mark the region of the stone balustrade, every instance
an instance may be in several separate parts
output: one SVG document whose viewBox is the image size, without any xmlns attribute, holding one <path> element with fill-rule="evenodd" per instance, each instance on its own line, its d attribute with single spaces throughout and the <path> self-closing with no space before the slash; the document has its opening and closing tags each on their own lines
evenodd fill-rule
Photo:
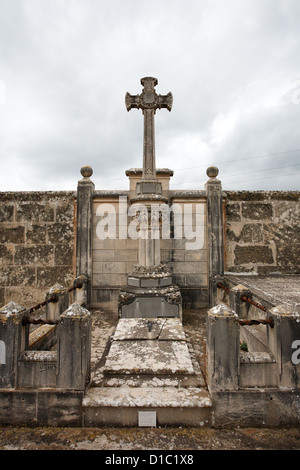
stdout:
<svg viewBox="0 0 300 470">
<path fill-rule="evenodd" d="M 239 285 L 230 290 L 230 306 L 220 303 L 208 311 L 207 316 L 207 380 L 211 392 L 238 390 L 249 388 L 265 388 L 272 387 L 281 390 L 300 390 L 300 314 L 283 305 L 272 308 L 263 316 L 269 324 L 263 319 L 257 325 L 248 320 L 249 326 L 247 324 L 247 314 L 245 310 L 245 303 L 240 299 L 247 290 L 245 286 Z"/>
<path fill-rule="evenodd" d="M 46 324 L 30 333 L 30 324 L 28 320 L 27 310 L 22 306 L 12 301 L 0 309 L 0 389 L 17 389 L 26 388 L 35 389 L 54 388 L 64 390 L 84 390 L 90 378 L 91 322 L 91 314 L 84 306 L 86 294 L 86 281 L 85 277 L 80 277 L 81 287 L 67 290 L 58 285 L 53 286 L 46 296 L 46 301 L 53 292 L 59 295 L 57 302 L 49 302 L 46 306 Z M 52 341 L 48 341 L 46 350 L 43 336 L 49 336 L 51 330 L 52 336 Z M 69 293 L 73 303 L 69 306 Z M 47 321 L 54 323 L 50 326 Z"/>
</svg>

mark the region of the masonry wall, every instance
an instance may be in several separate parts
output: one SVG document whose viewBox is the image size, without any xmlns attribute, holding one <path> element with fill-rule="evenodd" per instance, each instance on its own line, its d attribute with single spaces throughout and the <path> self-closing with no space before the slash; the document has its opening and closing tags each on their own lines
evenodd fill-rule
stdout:
<svg viewBox="0 0 300 470">
<path fill-rule="evenodd" d="M 63 191 L 59 192 L 16 192 L 0 193 L 0 306 L 4 305 L 13 300 L 25 306 L 29 307 L 43 300 L 46 293 L 57 281 L 66 287 L 71 285 L 75 277 L 75 255 L 76 193 Z M 299 273 L 300 246 L 300 216 L 299 202 L 300 192 L 269 191 L 271 192 L 226 191 L 225 210 L 225 270 L 231 272 L 255 272 L 262 275 L 272 273 Z M 104 244 L 96 239 L 94 235 L 93 286 L 93 298 L 97 305 L 107 306 L 111 301 L 116 302 L 119 286 L 126 283 L 126 277 L 138 260 L 138 245 L 136 240 L 107 240 Z M 175 282 L 185 291 L 186 307 L 193 307 L 207 302 L 207 249 L 205 243 L 200 250 L 185 250 L 186 240 L 177 240 L 171 239 L 162 241 L 161 261 L 173 267 Z M 201 199 L 184 199 L 182 193 L 174 195 L 173 202 L 205 202 L 204 190 Z M 97 221 L 94 220 L 94 234 Z M 119 198 L 115 198 L 116 205 Z"/>
<path fill-rule="evenodd" d="M 75 222 L 74 217 L 74 206 L 75 202 L 74 193 L 70 192 L 9 192 L 0 194 L 0 305 L 4 305 L 12 300 L 26 307 L 32 306 L 44 300 L 46 291 L 57 282 L 66 287 L 71 286 L 75 276 L 74 246 L 75 242 L 74 233 Z"/>
<path fill-rule="evenodd" d="M 226 208 L 225 259 L 225 270 L 231 272 L 254 272 L 260 275 L 276 274 L 300 274 L 300 208 L 299 201 L 300 191 L 257 191 L 253 192 L 245 191 L 226 191 Z"/>
</svg>

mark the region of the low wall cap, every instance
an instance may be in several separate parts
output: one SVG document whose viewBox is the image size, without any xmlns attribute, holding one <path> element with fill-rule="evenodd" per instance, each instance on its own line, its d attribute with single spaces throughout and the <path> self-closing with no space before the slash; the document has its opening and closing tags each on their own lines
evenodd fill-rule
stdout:
<svg viewBox="0 0 300 470">
<path fill-rule="evenodd" d="M 83 317 L 90 316 L 90 312 L 79 304 L 78 303 L 74 303 L 60 316 L 65 317 Z"/>
</svg>

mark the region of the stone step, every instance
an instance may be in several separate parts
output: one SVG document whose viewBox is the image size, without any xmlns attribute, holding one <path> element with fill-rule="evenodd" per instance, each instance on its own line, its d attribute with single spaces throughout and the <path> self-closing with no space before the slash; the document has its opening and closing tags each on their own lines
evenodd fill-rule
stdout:
<svg viewBox="0 0 300 470">
<path fill-rule="evenodd" d="M 91 387 L 87 391 L 83 401 L 84 426 L 128 426 L 135 427 L 139 425 L 139 420 L 141 413 L 152 412 L 152 416 L 155 420 L 154 426 L 210 426 L 212 421 L 212 402 L 208 391 L 204 388 L 190 387 L 186 388 L 166 387 L 133 387 L 124 386 L 120 387 Z"/>
<path fill-rule="evenodd" d="M 156 386 L 165 387 L 195 387 L 205 387 L 205 382 L 203 377 L 201 374 L 183 375 L 179 376 L 169 375 L 155 375 L 151 374 L 147 375 L 145 374 L 141 375 L 137 374 L 133 375 L 123 374 L 113 374 L 105 375 L 100 373 L 98 374 L 94 374 L 91 383 L 91 387 L 120 387 L 125 386 L 132 387 L 158 387 Z"/>
</svg>

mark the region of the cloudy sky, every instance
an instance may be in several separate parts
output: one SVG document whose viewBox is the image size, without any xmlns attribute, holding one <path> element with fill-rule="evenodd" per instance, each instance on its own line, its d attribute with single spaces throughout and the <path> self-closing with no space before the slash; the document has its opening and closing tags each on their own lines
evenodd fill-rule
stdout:
<svg viewBox="0 0 300 470">
<path fill-rule="evenodd" d="M 92 165 L 94 173 L 92 178 L 97 189 L 129 189 L 125 169 L 142 166 L 143 115 L 140 109 L 125 110 L 125 95 L 127 91 L 133 94 L 142 93 L 140 79 L 146 75 L 158 78 L 157 93 L 173 92 L 173 111 L 158 110 L 155 117 L 156 135 L 156 167 L 174 169 L 171 189 L 203 189 L 207 179 L 206 168 L 211 165 L 217 165 L 224 190 L 258 189 L 298 190 L 300 177 L 300 0 L 0 0 L 0 191 L 35 190 L 76 190 L 82 164 Z"/>
</svg>

